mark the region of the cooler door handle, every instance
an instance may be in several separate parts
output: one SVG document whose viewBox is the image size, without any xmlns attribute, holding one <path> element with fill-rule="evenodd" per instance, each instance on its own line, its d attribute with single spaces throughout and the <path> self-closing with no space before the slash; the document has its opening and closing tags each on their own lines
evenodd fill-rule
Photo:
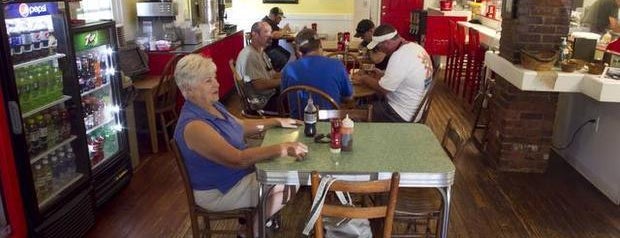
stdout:
<svg viewBox="0 0 620 238">
<path fill-rule="evenodd" d="M 18 103 L 15 101 L 10 101 L 8 102 L 9 114 L 11 123 L 11 127 L 13 131 L 14 134 L 22 134 L 23 132 L 21 116 Z"/>
</svg>

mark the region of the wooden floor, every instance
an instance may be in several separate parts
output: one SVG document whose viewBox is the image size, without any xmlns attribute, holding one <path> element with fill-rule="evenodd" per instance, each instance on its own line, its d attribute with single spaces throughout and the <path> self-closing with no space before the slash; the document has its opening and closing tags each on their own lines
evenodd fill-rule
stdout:
<svg viewBox="0 0 620 238">
<path fill-rule="evenodd" d="M 449 237 L 614 237 L 620 237 L 620 207 L 614 204 L 571 167 L 556 155 L 551 157 L 548 171 L 543 174 L 532 174 L 497 172 L 488 166 L 483 156 L 470 144 L 455 162 L 457 170 L 453 193 L 449 232 Z M 96 227 L 93 227 L 86 237 L 191 237 L 188 214 L 182 183 L 173 159 L 169 153 L 161 153 L 156 155 L 150 154 L 144 155 L 145 161 L 137 171 L 129 186 L 98 211 Z M 448 118 L 453 118 L 460 131 L 465 135 L 471 126 L 473 115 L 464 109 L 460 102 L 439 82 L 429 116 L 428 124 L 437 136 L 442 135 L 444 126 Z M 301 231 L 306 213 L 299 211 L 309 210 L 310 198 L 307 190 L 303 190 L 282 212 L 284 223 L 280 231 L 269 233 L 274 237 L 301 237 Z M 238 108 L 238 99 L 234 96 L 227 100 L 228 108 Z M 217 226 L 233 226 L 236 224 L 228 223 Z M 238 114 L 238 109 L 231 110 Z"/>
</svg>

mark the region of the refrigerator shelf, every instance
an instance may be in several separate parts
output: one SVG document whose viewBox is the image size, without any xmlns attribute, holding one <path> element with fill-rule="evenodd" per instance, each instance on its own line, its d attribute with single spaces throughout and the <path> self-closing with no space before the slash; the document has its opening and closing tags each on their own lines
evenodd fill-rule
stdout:
<svg viewBox="0 0 620 238">
<path fill-rule="evenodd" d="M 22 118 L 26 118 L 33 115 L 37 113 L 45 110 L 54 106 L 65 102 L 71 99 L 71 96 L 63 95 L 60 99 L 56 100 L 37 108 L 30 111 L 22 114 Z"/>
<path fill-rule="evenodd" d="M 109 82 L 105 84 L 102 84 L 102 85 L 91 90 L 85 92 L 80 95 L 83 97 L 87 95 L 100 90 L 104 88 L 109 86 L 110 84 Z"/>
<path fill-rule="evenodd" d="M 110 118 L 112 119 L 109 119 L 98 125 L 86 131 L 86 135 L 87 135 L 100 128 L 114 121 L 114 118 Z"/>
<path fill-rule="evenodd" d="M 16 64 L 13 67 L 14 69 L 21 68 L 32 65 L 35 65 L 41 63 L 46 62 L 57 59 L 62 58 L 66 56 L 65 54 L 57 53 L 56 54 L 47 56 L 42 58 L 35 59 L 27 62 Z"/>
<path fill-rule="evenodd" d="M 78 173 L 77 176 L 76 176 L 56 191 L 55 191 L 48 197 L 44 200 L 40 202 L 39 203 L 39 209 L 40 209 L 47 206 L 48 205 L 63 192 L 72 185 L 84 177 L 84 175 Z"/>
<path fill-rule="evenodd" d="M 73 135 L 72 134 L 69 138 L 54 146 L 48 149 L 30 160 L 31 165 L 32 164 L 36 163 L 36 162 L 49 154 L 54 151 L 55 151 L 61 147 L 70 143 L 74 140 L 77 139 L 77 136 Z"/>
</svg>

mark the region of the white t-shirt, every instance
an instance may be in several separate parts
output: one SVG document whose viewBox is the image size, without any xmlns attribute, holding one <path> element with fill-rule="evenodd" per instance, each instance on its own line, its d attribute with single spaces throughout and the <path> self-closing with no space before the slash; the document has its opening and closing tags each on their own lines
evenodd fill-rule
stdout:
<svg viewBox="0 0 620 238">
<path fill-rule="evenodd" d="M 389 105 L 404 119 L 410 121 L 424 96 L 432 80 L 433 69 L 432 62 L 430 57 L 423 47 L 415 43 L 410 42 L 401 46 L 398 50 L 394 52 L 390 58 L 384 76 L 379 80 L 379 85 L 386 90 L 389 91 L 386 96 Z"/>
</svg>

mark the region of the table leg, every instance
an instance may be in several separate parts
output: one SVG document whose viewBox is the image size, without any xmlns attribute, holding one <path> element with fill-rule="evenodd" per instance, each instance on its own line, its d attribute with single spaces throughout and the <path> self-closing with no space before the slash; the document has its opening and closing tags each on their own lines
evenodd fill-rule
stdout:
<svg viewBox="0 0 620 238">
<path fill-rule="evenodd" d="M 259 190 L 258 219 L 258 237 L 261 238 L 266 237 L 266 234 L 265 225 L 267 217 L 266 218 L 267 200 L 268 196 L 270 192 L 274 185 L 270 185 L 261 183 L 259 181 Z"/>
<path fill-rule="evenodd" d="M 156 122 L 155 110 L 154 99 L 152 90 L 147 90 L 144 95 L 145 99 L 146 109 L 147 118 L 148 122 L 149 132 L 151 139 L 152 152 L 154 153 L 158 153 L 158 146 Z"/>
<path fill-rule="evenodd" d="M 449 219 L 451 200 L 451 186 L 446 187 L 438 188 L 437 188 L 440 193 L 442 197 L 443 203 L 443 212 L 441 226 L 441 230 L 440 237 L 445 238 L 449 237 L 448 236 L 448 231 Z"/>
</svg>

